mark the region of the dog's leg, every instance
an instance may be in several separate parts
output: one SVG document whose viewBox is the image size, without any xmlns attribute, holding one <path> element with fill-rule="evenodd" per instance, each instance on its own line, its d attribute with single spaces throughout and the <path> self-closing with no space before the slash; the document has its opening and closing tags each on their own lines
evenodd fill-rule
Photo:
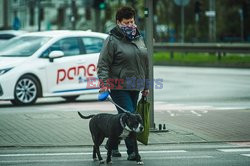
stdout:
<svg viewBox="0 0 250 166">
<path fill-rule="evenodd" d="M 104 164 L 104 161 L 102 157 L 101 156 L 99 146 L 96 146 L 95 148 L 98 158 L 100 162 L 100 164 Z"/>
<path fill-rule="evenodd" d="M 101 156 L 100 152 L 100 148 L 99 148 L 103 141 L 105 137 L 99 133 L 97 138 L 96 139 L 95 144 L 95 148 L 98 158 L 100 162 L 100 164 L 104 164 L 104 161 L 102 157 Z"/>
<path fill-rule="evenodd" d="M 100 164 L 103 164 L 104 162 L 102 157 L 101 156 L 99 147 L 102 143 L 104 139 L 104 136 L 97 132 L 94 132 L 92 129 L 91 133 L 92 135 L 92 139 L 94 143 L 93 152 L 93 159 L 96 160 L 96 153 L 100 162 Z"/>
<path fill-rule="evenodd" d="M 136 156 L 136 161 L 138 165 L 143 165 L 144 164 L 141 159 L 141 156 L 139 155 L 138 146 L 136 138 L 136 133 L 132 133 L 131 135 L 131 139 L 133 140 L 134 151 Z"/>
<path fill-rule="evenodd" d="M 97 161 L 96 153 L 96 149 L 94 144 L 93 149 L 93 156 L 92 156 L 94 161 Z"/>
<path fill-rule="evenodd" d="M 113 149 L 115 141 L 114 140 L 112 137 L 109 137 L 108 146 L 107 157 L 106 162 L 107 164 L 111 164 L 112 163 L 111 158 L 112 149 Z"/>
<path fill-rule="evenodd" d="M 109 146 L 108 147 L 107 156 L 106 163 L 108 164 L 112 162 L 111 159 L 112 148 Z"/>
<path fill-rule="evenodd" d="M 97 143 L 96 138 L 94 132 L 91 132 L 92 139 L 94 144 L 93 147 L 93 152 L 92 157 L 95 162 L 97 160 L 96 153 L 97 153 L 96 149 L 96 145 Z"/>
</svg>

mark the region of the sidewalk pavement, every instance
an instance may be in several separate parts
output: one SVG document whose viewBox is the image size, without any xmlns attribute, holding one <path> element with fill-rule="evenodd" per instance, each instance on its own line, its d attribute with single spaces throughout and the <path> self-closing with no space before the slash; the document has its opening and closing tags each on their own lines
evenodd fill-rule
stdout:
<svg viewBox="0 0 250 166">
<path fill-rule="evenodd" d="M 85 120 L 80 118 L 76 112 L 63 112 L 56 111 L 52 112 L 45 112 L 47 113 L 36 112 L 5 114 L 1 114 L 0 119 L 0 147 L 27 146 L 89 146 L 93 145 L 90 134 L 88 124 L 90 120 Z M 166 122 L 166 125 L 168 132 L 150 132 L 149 144 L 181 143 L 201 142 L 216 141 L 223 141 L 224 138 L 217 136 L 217 139 L 211 139 L 211 135 L 209 136 L 204 135 L 200 134 L 198 130 L 191 130 L 192 127 L 187 128 L 176 125 L 176 123 L 169 122 L 169 123 Z M 166 113 L 160 112 L 155 111 L 155 121 L 167 121 L 163 118 L 169 119 L 172 118 Z M 91 111 L 83 112 L 82 113 L 87 115 L 91 113 L 99 113 L 95 110 Z M 217 134 L 221 132 L 216 130 L 217 126 L 209 131 Z M 246 142 L 249 137 L 247 134 Z M 124 144 L 124 141 L 121 142 Z"/>
<path fill-rule="evenodd" d="M 0 147 L 19 146 L 74 146 L 89 145 L 93 145 L 90 134 L 88 124 L 89 120 L 85 120 L 80 118 L 76 112 L 52 112 L 50 113 L 27 113 L 9 114 L 5 114 L 1 115 L 0 120 Z M 203 142 L 204 140 L 194 135 L 187 134 L 183 131 L 170 131 L 168 132 L 151 132 L 149 142 L 150 144 L 165 143 L 173 143 L 186 141 L 189 142 Z"/>
</svg>

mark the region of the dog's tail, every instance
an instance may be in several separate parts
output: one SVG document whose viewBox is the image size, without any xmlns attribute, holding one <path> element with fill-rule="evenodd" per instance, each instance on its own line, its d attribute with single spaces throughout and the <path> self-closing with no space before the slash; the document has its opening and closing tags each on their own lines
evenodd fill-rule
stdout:
<svg viewBox="0 0 250 166">
<path fill-rule="evenodd" d="M 78 114 L 82 119 L 89 119 L 95 116 L 96 115 L 92 115 L 86 116 L 82 115 L 79 111 Z"/>
</svg>

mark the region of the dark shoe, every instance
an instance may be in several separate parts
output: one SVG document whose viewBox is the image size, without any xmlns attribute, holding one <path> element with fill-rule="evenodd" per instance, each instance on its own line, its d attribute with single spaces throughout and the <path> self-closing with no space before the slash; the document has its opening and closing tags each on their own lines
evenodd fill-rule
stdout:
<svg viewBox="0 0 250 166">
<path fill-rule="evenodd" d="M 127 160 L 132 161 L 136 161 L 136 156 L 134 152 L 130 154 L 129 153 Z"/>
<path fill-rule="evenodd" d="M 112 150 L 112 154 L 111 152 L 112 156 L 113 157 L 121 157 L 121 154 L 118 149 L 116 150 Z M 106 143 L 105 148 L 107 151 L 108 149 L 108 145 Z"/>
<path fill-rule="evenodd" d="M 121 152 L 120 154 L 119 150 L 112 150 L 112 157 L 121 157 Z"/>
</svg>

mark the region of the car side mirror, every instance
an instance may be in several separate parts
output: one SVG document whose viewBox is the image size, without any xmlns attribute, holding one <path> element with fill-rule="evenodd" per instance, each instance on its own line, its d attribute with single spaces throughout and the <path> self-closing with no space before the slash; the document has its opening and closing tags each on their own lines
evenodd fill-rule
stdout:
<svg viewBox="0 0 250 166">
<path fill-rule="evenodd" d="M 62 51 L 52 51 L 51 53 L 50 51 L 49 57 L 49 61 L 52 62 L 53 62 L 54 59 L 63 57 L 64 56 L 64 52 Z"/>
</svg>

